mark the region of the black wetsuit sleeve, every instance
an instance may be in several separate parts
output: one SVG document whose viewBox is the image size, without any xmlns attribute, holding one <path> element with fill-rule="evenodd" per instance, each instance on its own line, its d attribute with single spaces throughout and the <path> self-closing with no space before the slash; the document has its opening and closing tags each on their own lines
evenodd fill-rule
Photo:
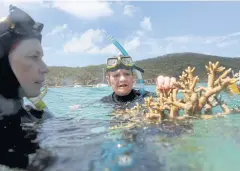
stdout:
<svg viewBox="0 0 240 171">
<path fill-rule="evenodd" d="M 3 116 L 3 117 L 0 121 L 0 134 L 2 138 L 1 137 L 0 154 L 0 164 L 9 166 L 10 167 L 26 168 L 28 164 L 29 160 L 28 158 L 28 154 L 35 153 L 37 148 L 38 150 L 40 146 L 36 143 L 32 142 L 37 136 L 37 132 L 33 130 L 29 131 L 25 130 L 21 125 L 21 116 L 25 114 L 26 110 L 22 109 L 16 114 L 7 116 Z"/>
<path fill-rule="evenodd" d="M 112 94 L 109 95 L 104 97 L 100 99 L 101 102 L 106 103 L 114 103 L 114 101 L 112 95 Z"/>
<path fill-rule="evenodd" d="M 144 97 L 148 97 L 152 96 L 153 97 L 157 97 L 157 94 L 153 92 L 146 91 L 145 95 L 144 96 Z"/>
<path fill-rule="evenodd" d="M 157 97 L 156 93 L 148 91 L 145 90 L 144 93 L 143 97 L 145 98 L 146 97 L 151 97 L 149 96 L 156 97 Z M 136 90 L 136 92 L 138 95 L 139 97 L 141 95 L 139 90 Z"/>
<path fill-rule="evenodd" d="M 125 104 L 126 102 L 117 102 L 116 99 L 114 101 L 113 93 L 109 95 L 104 97 L 101 99 L 100 100 L 101 102 L 106 103 L 112 103 Z M 141 96 L 140 91 L 138 90 L 133 90 L 135 94 L 134 97 L 133 99 L 133 97 L 129 97 L 129 101 L 128 102 L 135 101 L 135 100 L 140 98 Z M 157 97 L 156 93 L 151 92 L 147 91 L 146 90 L 143 96 L 144 97 L 151 97 L 149 96 Z M 128 99 L 127 97 L 126 99 Z M 133 100 L 130 100 L 131 99 Z"/>
<path fill-rule="evenodd" d="M 25 115 L 23 116 L 22 116 L 21 120 L 22 118 L 22 123 L 37 122 L 35 121 L 41 120 L 45 120 L 51 118 L 55 117 L 54 116 L 51 112 L 47 110 L 43 110 L 39 111 L 40 110 L 35 110 L 32 106 L 28 105 L 26 105 L 25 108 L 27 108 L 27 111 Z"/>
<path fill-rule="evenodd" d="M 54 118 L 55 117 L 53 113 L 47 109 L 45 111 L 44 109 L 43 118 L 43 119 L 47 119 Z"/>
</svg>

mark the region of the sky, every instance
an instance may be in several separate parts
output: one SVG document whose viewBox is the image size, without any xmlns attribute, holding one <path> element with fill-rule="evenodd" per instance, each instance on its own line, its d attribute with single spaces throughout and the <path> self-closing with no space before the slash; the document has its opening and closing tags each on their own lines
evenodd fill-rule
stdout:
<svg viewBox="0 0 240 171">
<path fill-rule="evenodd" d="M 120 53 L 116 47 L 110 42 L 106 35 L 111 35 L 120 43 L 135 60 L 141 60 L 171 53 L 186 52 L 192 52 L 223 56 L 228 57 L 240 57 L 240 24 L 239 20 L 240 12 L 240 2 L 193 2 L 189 1 L 185 2 L 139 1 L 123 1 L 73 0 L 53 0 L 49 1 L 29 0 L 0 0 L 0 17 L 8 16 L 8 8 L 9 4 L 15 5 L 28 13 L 38 22 L 44 23 L 42 46 L 44 51 L 44 61 L 50 66 L 65 66 L 78 67 L 101 64 L 105 63 L 107 58 Z"/>
</svg>

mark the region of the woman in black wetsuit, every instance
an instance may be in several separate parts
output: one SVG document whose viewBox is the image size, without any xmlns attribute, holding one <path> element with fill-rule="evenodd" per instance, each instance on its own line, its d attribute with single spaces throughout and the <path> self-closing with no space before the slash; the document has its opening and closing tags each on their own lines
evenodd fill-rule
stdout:
<svg viewBox="0 0 240 171">
<path fill-rule="evenodd" d="M 162 151 L 156 155 L 156 149 L 154 149 L 156 144 L 152 143 L 151 140 L 155 136 L 162 134 L 164 137 L 169 136 L 177 136 L 185 131 L 185 127 L 180 126 L 165 122 L 158 126 L 161 128 L 156 128 L 155 124 L 151 125 L 151 124 L 143 128 L 139 126 L 129 129 L 125 129 L 120 140 L 115 141 L 104 144 L 103 154 L 104 157 L 100 158 L 100 162 L 96 162 L 91 166 L 97 170 L 105 169 L 114 170 L 134 170 L 140 170 L 144 171 L 149 170 L 165 170 L 169 167 L 165 161 L 164 151 Z M 134 79 L 133 74 L 133 69 L 143 70 L 138 67 L 131 65 L 132 61 L 131 57 L 118 56 L 107 59 L 107 72 L 106 77 L 109 85 L 112 87 L 113 93 L 100 99 L 102 102 L 116 105 L 117 108 L 123 109 L 131 107 L 136 104 L 133 102 L 144 102 L 142 97 L 153 96 L 157 96 L 153 93 L 146 91 L 144 95 L 142 96 L 139 91 L 133 88 Z M 156 87 L 165 90 L 172 88 L 173 84 L 176 80 L 173 76 L 172 78 L 162 76 L 160 75 L 156 80 Z M 110 126 L 114 127 L 119 124 L 121 125 L 129 121 L 127 117 L 121 117 L 124 115 L 119 115 L 110 120 Z M 118 163 L 123 163 L 122 165 Z M 160 153 L 163 152 L 163 155 Z M 158 147 L 161 145 L 157 145 Z M 179 169 L 184 170 L 180 168 L 180 166 Z"/>
<path fill-rule="evenodd" d="M 140 97 L 155 96 L 156 96 L 155 93 L 145 91 L 144 95 L 141 95 L 139 91 L 135 89 L 133 89 L 134 80 L 133 73 L 133 69 L 136 69 L 142 72 L 144 70 L 134 65 L 131 57 L 125 57 L 120 55 L 115 57 L 108 58 L 107 63 L 107 72 L 106 77 L 108 84 L 112 87 L 113 93 L 108 96 L 103 97 L 100 101 L 107 103 L 119 104 L 120 105 L 127 104 L 136 100 L 142 99 L 144 99 Z M 169 89 L 176 80 L 175 78 L 164 77 L 160 75 L 157 80 L 157 86 L 162 88 L 163 89 Z"/>
<path fill-rule="evenodd" d="M 40 95 L 40 90 L 44 81 L 44 76 L 48 71 L 46 64 L 42 61 L 43 52 L 41 44 L 41 32 L 43 28 L 43 24 L 37 23 L 26 13 L 14 6 L 9 6 L 9 16 L 0 22 L 0 134 L 1 138 L 0 143 L 0 164 L 13 168 L 27 168 L 29 161 L 28 155 L 36 152 L 39 147 L 37 143 L 31 142 L 37 136 L 35 131 L 27 132 L 21 125 L 21 118 L 29 114 L 23 107 L 23 97 L 34 97 Z"/>
</svg>

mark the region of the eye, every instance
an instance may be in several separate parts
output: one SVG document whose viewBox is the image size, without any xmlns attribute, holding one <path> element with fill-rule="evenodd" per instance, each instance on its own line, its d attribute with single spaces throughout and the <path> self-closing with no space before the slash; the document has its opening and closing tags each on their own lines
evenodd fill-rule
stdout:
<svg viewBox="0 0 240 171">
<path fill-rule="evenodd" d="M 120 74 L 114 74 L 113 77 L 115 77 L 115 78 L 120 76 Z"/>
<path fill-rule="evenodd" d="M 132 74 L 130 73 L 124 73 L 124 76 L 130 76 Z"/>
<path fill-rule="evenodd" d="M 38 60 L 39 56 L 35 55 L 34 55 L 30 57 L 34 59 L 32 60 Z"/>
</svg>

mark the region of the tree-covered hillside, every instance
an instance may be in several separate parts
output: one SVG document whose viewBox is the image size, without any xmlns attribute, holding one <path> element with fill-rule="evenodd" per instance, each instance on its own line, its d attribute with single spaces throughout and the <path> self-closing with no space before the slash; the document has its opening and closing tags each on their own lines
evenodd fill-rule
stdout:
<svg viewBox="0 0 240 171">
<path fill-rule="evenodd" d="M 154 79 L 160 74 L 170 76 L 177 76 L 181 74 L 181 72 L 189 66 L 193 66 L 196 67 L 195 75 L 198 75 L 201 81 L 205 81 L 207 77 L 205 66 L 210 61 L 214 62 L 219 61 L 221 65 L 227 68 L 231 68 L 235 71 L 239 71 L 240 61 L 239 57 L 234 58 L 215 56 L 208 55 L 195 53 L 175 53 L 173 54 L 169 54 L 162 56 L 147 59 L 138 61 L 136 61 L 136 65 L 137 65 L 145 70 L 145 72 L 143 75 L 145 81 L 151 79 L 154 84 Z M 52 86 L 71 85 L 75 83 L 86 85 L 89 84 L 94 84 L 102 82 L 103 74 L 103 67 L 105 70 L 105 66 L 103 63 L 102 65 L 98 65 L 83 67 L 79 67 L 75 68 L 71 67 L 49 67 L 50 71 L 47 77 L 47 85 Z"/>
</svg>

